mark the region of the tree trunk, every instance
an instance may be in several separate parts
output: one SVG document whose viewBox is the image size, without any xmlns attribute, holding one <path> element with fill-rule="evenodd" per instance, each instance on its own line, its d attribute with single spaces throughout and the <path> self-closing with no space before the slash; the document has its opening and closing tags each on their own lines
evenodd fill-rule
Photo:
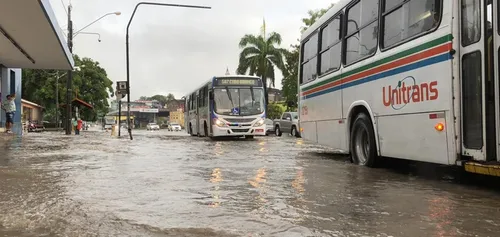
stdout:
<svg viewBox="0 0 500 237">
<path fill-rule="evenodd" d="M 268 95 L 268 91 L 267 82 L 268 81 L 264 80 L 264 91 L 265 101 L 266 115 L 268 111 L 267 112 L 268 103 L 269 105 Z"/>
</svg>

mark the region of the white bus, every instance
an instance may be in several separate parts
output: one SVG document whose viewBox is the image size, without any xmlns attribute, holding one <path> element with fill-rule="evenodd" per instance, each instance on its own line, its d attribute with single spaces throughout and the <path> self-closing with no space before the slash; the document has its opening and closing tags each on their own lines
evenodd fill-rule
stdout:
<svg viewBox="0 0 500 237">
<path fill-rule="evenodd" d="M 378 157 L 382 156 L 449 165 L 464 165 L 466 171 L 500 176 L 500 135 L 499 71 L 500 34 L 499 1 L 486 0 L 343 0 L 338 3 L 304 33 L 301 39 L 301 47 L 299 79 L 299 107 L 302 135 L 305 139 L 350 153 L 354 164 L 374 166 Z"/>
<path fill-rule="evenodd" d="M 253 138 L 255 136 L 265 136 L 266 132 L 265 119 L 265 115 L 266 107 L 265 103 L 263 83 L 260 78 L 252 76 L 221 76 L 219 77 L 214 77 L 203 84 L 194 91 L 186 96 L 185 117 L 186 129 L 189 134 L 193 136 L 224 137 L 230 136 L 237 137 Z"/>
</svg>

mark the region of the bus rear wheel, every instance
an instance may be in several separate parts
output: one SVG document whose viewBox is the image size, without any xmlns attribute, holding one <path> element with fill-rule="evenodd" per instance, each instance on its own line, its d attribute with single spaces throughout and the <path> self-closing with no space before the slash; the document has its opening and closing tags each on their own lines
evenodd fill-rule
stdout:
<svg viewBox="0 0 500 237">
<path fill-rule="evenodd" d="M 355 119 L 351 130 L 350 143 L 350 147 L 352 162 L 358 165 L 370 167 L 375 167 L 377 158 L 377 155 L 374 130 L 372 123 L 369 117 L 365 113 L 360 113 Z"/>
</svg>

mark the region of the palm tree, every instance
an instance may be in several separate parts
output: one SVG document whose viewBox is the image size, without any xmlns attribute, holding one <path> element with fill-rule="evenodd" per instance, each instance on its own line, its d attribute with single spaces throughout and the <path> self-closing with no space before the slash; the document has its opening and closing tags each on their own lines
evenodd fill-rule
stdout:
<svg viewBox="0 0 500 237">
<path fill-rule="evenodd" d="M 265 99 L 266 106 L 268 103 L 268 97 L 267 88 L 269 83 L 271 87 L 275 87 L 275 67 L 282 71 L 284 68 L 284 62 L 283 58 L 286 50 L 278 47 L 282 41 L 281 35 L 275 32 L 273 32 L 268 35 L 266 33 L 266 25 L 264 20 L 261 30 L 261 34 L 257 36 L 256 35 L 246 34 L 240 41 L 239 46 L 243 49 L 240 54 L 239 61 L 239 65 L 237 69 L 237 74 L 246 74 L 248 71 L 250 75 L 256 75 L 262 78 L 264 83 Z"/>
</svg>

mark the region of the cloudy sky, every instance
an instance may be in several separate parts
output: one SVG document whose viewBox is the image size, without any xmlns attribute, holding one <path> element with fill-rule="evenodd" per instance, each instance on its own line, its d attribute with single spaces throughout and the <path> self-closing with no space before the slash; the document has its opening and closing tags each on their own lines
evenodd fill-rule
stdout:
<svg viewBox="0 0 500 237">
<path fill-rule="evenodd" d="M 179 98 L 194 89 L 204 81 L 215 75 L 224 75 L 227 66 L 232 73 L 236 70 L 240 50 L 238 44 L 241 37 L 247 33 L 258 34 L 264 17 L 268 31 L 275 31 L 281 34 L 284 41 L 282 46 L 287 48 L 300 37 L 301 19 L 306 16 L 308 10 L 326 7 L 337 0 L 255 0 L 251 1 L 231 0 L 179 0 L 175 1 L 159 0 L 150 0 L 156 2 L 211 6 L 213 10 L 207 10 L 141 6 L 137 12 L 130 28 L 130 46 L 131 88 L 132 99 L 137 99 L 141 96 L 172 93 Z M 120 16 L 108 16 L 83 31 L 87 32 L 100 33 L 102 42 L 98 42 L 98 35 L 80 34 L 74 40 L 74 53 L 84 57 L 90 57 L 100 62 L 101 66 L 107 70 L 109 76 L 114 82 L 126 80 L 125 41 L 126 26 L 134 7 L 140 0 L 71 0 L 73 8 L 72 12 L 75 31 L 83 27 L 106 13 L 120 11 Z M 60 25 L 66 34 L 67 16 L 63 5 L 67 6 L 70 0 L 50 0 L 53 9 Z M 281 88 L 281 74 L 278 75 L 276 87 Z"/>
</svg>

